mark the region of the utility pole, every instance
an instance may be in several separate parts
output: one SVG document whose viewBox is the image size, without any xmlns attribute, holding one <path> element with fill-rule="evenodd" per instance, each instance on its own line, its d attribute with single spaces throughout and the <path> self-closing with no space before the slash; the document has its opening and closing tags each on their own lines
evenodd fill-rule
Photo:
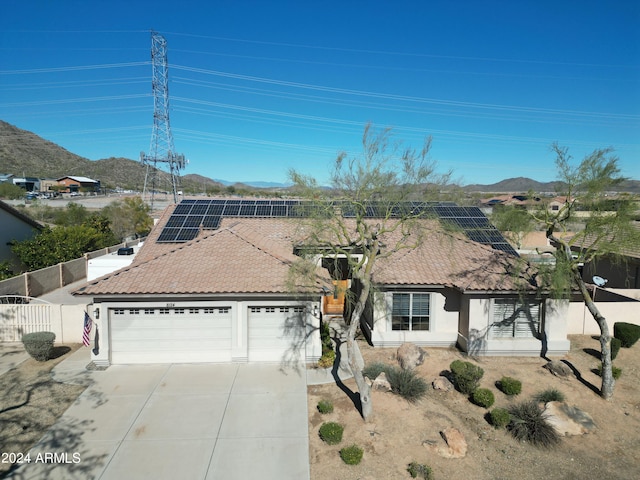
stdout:
<svg viewBox="0 0 640 480">
<path fill-rule="evenodd" d="M 174 202 L 178 202 L 179 178 L 179 170 L 184 169 L 188 161 L 183 154 L 176 154 L 174 150 L 174 144 L 170 126 L 169 113 L 168 69 L 167 52 L 167 44 L 165 38 L 161 35 L 152 31 L 151 36 L 152 43 L 151 48 L 152 70 L 152 86 L 154 102 L 153 128 L 149 155 L 141 151 L 140 160 L 146 168 L 143 196 L 145 199 L 150 184 L 150 205 L 153 210 L 154 197 L 157 187 L 157 181 L 158 163 L 168 163 Z"/>
</svg>

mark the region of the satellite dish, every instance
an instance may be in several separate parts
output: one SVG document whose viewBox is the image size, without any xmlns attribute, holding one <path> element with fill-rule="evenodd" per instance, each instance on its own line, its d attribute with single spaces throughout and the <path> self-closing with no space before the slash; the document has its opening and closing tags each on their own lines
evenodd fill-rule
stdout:
<svg viewBox="0 0 640 480">
<path fill-rule="evenodd" d="M 595 285 L 597 285 L 598 287 L 602 287 L 609 281 L 599 276 L 593 276 L 592 278 Z"/>
</svg>

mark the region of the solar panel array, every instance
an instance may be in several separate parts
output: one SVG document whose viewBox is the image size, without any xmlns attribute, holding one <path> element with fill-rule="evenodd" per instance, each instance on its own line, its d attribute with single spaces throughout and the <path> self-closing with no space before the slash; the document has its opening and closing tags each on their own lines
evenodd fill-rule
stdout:
<svg viewBox="0 0 640 480">
<path fill-rule="evenodd" d="M 218 228 L 222 218 L 237 217 L 264 218 L 296 218 L 308 216 L 319 208 L 308 202 L 297 200 L 256 200 L 234 199 L 184 199 L 177 205 L 159 236 L 157 243 L 182 243 L 195 239 L 201 230 L 214 230 Z M 416 214 L 420 213 L 439 217 L 442 221 L 461 229 L 472 240 L 517 256 L 516 252 L 497 229 L 493 226 L 478 207 L 461 207 L 452 202 L 408 202 L 392 206 L 390 214 L 386 205 L 373 202 L 364 206 L 363 216 L 370 218 L 380 218 L 385 216 L 398 217 L 409 212 Z M 347 218 L 355 217 L 357 212 L 352 204 L 344 204 L 342 208 L 343 216 Z"/>
</svg>

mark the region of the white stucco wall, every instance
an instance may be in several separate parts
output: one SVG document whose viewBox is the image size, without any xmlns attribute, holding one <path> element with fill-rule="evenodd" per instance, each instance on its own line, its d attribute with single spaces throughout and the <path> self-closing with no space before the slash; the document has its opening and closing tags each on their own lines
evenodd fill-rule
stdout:
<svg viewBox="0 0 640 480">
<path fill-rule="evenodd" d="M 374 327 L 371 333 L 371 340 L 375 347 L 395 347 L 407 342 L 423 346 L 447 347 L 455 345 L 458 337 L 458 312 L 449 312 L 445 310 L 445 296 L 439 293 L 432 293 L 430 308 L 430 331 L 402 331 L 392 330 L 391 319 L 393 292 L 384 292 L 376 294 L 376 301 L 374 309 Z M 431 293 L 414 291 L 414 293 Z"/>
<path fill-rule="evenodd" d="M 546 300 L 543 324 L 544 334 L 539 338 L 492 338 L 489 331 L 493 317 L 492 302 L 490 298 L 468 298 L 469 323 L 469 332 L 460 332 L 460 346 L 466 351 L 473 355 L 538 356 L 544 353 L 549 356 L 565 355 L 570 347 L 570 343 L 567 339 L 568 312 L 568 301 Z"/>
</svg>

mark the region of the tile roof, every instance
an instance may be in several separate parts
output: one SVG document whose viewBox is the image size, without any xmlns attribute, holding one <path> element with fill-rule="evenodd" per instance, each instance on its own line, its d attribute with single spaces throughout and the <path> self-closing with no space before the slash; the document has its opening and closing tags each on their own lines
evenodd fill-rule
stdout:
<svg viewBox="0 0 640 480">
<path fill-rule="evenodd" d="M 279 218 L 223 218 L 218 230 L 204 230 L 192 241 L 180 244 L 155 242 L 175 207 L 171 205 L 162 215 L 143 245 L 132 265 L 87 284 L 73 293 L 84 295 L 172 294 L 275 293 L 291 293 L 287 286 L 288 270 L 297 257 L 293 253 L 293 247 L 306 238 L 304 222 L 295 219 Z M 520 277 L 509 273 L 522 271 L 517 264 L 523 260 L 467 239 L 462 233 L 444 231 L 437 220 L 420 220 L 424 241 L 416 248 L 405 248 L 387 257 L 379 257 L 374 272 L 374 281 L 380 285 L 427 285 L 446 286 L 465 291 L 521 291 L 521 284 L 528 285 L 525 276 Z M 310 287 L 300 287 L 300 291 L 320 291 L 322 283 L 330 281 L 326 270 L 318 268 L 317 283 Z M 391 235 L 381 239 L 384 245 L 392 245 L 396 239 Z"/>
<path fill-rule="evenodd" d="M 256 230 L 253 219 L 230 219 L 213 232 L 203 232 L 193 241 L 178 245 L 172 244 L 167 251 L 166 245 L 150 243 L 148 237 L 138 256 L 135 262 L 130 266 L 91 282 L 73 292 L 80 295 L 169 294 L 279 293 L 291 294 L 287 282 L 289 269 L 292 263 L 298 259 L 293 253 L 292 242 L 288 239 L 282 242 L 283 233 L 294 225 L 289 221 L 289 226 L 269 224 L 262 219 L 264 229 Z M 297 293 L 320 293 L 323 281 L 330 282 L 329 277 L 323 269 L 318 269 L 318 278 L 314 285 L 297 285 Z"/>
</svg>

